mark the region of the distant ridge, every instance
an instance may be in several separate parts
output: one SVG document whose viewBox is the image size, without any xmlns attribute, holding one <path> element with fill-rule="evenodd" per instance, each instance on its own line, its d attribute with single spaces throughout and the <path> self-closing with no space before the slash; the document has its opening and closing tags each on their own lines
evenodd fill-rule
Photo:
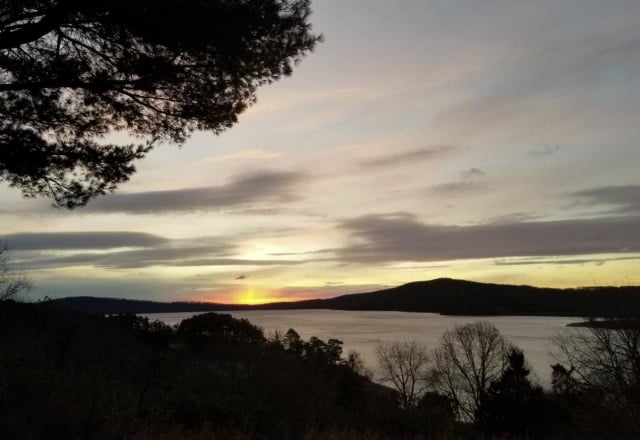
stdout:
<svg viewBox="0 0 640 440">
<path fill-rule="evenodd" d="M 146 300 L 140 300 L 85 296 L 77 296 L 50 300 L 49 303 L 69 310 L 80 311 L 95 314 L 121 314 L 128 313 L 132 314 L 149 313 L 194 312 L 218 311 L 223 309 L 225 305 L 214 303 L 188 302 L 161 302 Z"/>
<path fill-rule="evenodd" d="M 73 310 L 100 314 L 194 312 L 243 310 L 265 310 L 318 309 L 425 312 L 455 315 L 526 315 L 604 317 L 626 316 L 640 313 L 640 286 L 612 287 L 593 287 L 572 289 L 541 288 L 524 285 L 491 284 L 445 278 L 413 282 L 396 287 L 367 293 L 348 294 L 328 299 L 317 299 L 293 302 L 282 302 L 251 306 L 247 305 L 189 302 L 163 302 L 91 297 L 69 297 L 52 300 L 51 304 Z"/>
<path fill-rule="evenodd" d="M 428 281 L 413 282 L 396 287 L 368 293 L 345 295 L 328 300 L 331 308 L 347 310 L 385 310 L 427 312 L 454 315 L 544 315 L 567 316 L 620 316 L 640 312 L 640 286 L 616 287 L 594 287 L 574 289 L 541 288 L 524 285 L 491 284 L 445 278 Z"/>
</svg>

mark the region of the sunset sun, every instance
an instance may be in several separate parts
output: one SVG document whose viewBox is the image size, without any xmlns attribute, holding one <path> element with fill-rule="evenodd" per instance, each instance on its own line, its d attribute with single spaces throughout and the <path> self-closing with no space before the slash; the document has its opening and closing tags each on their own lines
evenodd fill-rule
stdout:
<svg viewBox="0 0 640 440">
<path fill-rule="evenodd" d="M 245 305 L 254 305 L 266 303 L 271 301 L 271 299 L 266 297 L 258 292 L 252 287 L 248 287 L 236 296 L 237 303 Z"/>
</svg>

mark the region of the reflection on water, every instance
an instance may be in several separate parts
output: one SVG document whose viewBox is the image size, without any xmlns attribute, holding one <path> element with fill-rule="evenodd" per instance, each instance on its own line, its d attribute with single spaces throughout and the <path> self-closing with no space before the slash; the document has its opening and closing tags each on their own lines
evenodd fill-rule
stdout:
<svg viewBox="0 0 640 440">
<path fill-rule="evenodd" d="M 254 324 L 263 328 L 267 336 L 277 329 L 283 333 L 290 328 L 294 328 L 305 340 L 314 335 L 325 340 L 333 337 L 343 340 L 346 354 L 350 349 L 360 352 L 369 367 L 375 370 L 377 366 L 375 350 L 378 343 L 399 340 L 415 340 L 427 344 L 429 348 L 435 348 L 443 332 L 457 325 L 483 320 L 493 323 L 505 338 L 514 343 L 522 349 L 540 383 L 548 386 L 551 371 L 549 367 L 555 361 L 549 351 L 551 337 L 568 323 L 581 321 L 577 318 L 555 317 L 508 316 L 483 317 L 463 316 L 445 316 L 436 314 L 378 311 L 293 310 L 254 310 L 227 312 L 235 317 L 248 319 Z M 191 317 L 194 313 L 161 313 L 145 315 L 152 319 L 157 319 L 172 325 L 186 318 Z"/>
</svg>

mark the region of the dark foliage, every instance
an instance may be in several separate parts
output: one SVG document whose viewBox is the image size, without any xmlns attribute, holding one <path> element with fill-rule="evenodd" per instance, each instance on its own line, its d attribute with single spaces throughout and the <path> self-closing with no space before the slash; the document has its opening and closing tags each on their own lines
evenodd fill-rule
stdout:
<svg viewBox="0 0 640 440">
<path fill-rule="evenodd" d="M 213 313 L 196 316 L 173 328 L 132 314 L 107 317 L 62 310 L 46 302 L 31 305 L 3 300 L 0 304 L 0 438 L 157 439 L 418 439 L 498 438 L 549 439 L 637 439 L 640 429 L 637 407 L 631 404 L 624 408 L 612 406 L 605 391 L 596 387 L 574 386 L 569 369 L 555 365 L 554 388 L 549 394 L 531 383 L 523 354 L 515 349 L 509 355 L 509 366 L 482 397 L 476 424 L 456 421 L 454 402 L 442 395 L 427 391 L 414 406 L 403 408 L 395 391 L 376 384 L 354 370 L 357 363 L 341 357 L 341 340 L 302 339 L 292 328 L 282 337 L 265 338 L 261 330 L 247 321 Z"/>
<path fill-rule="evenodd" d="M 476 419 L 480 426 L 491 433 L 505 433 L 522 435 L 547 433 L 553 430 L 556 426 L 552 417 L 553 413 L 551 403 L 540 386 L 533 385 L 529 379 L 530 370 L 527 368 L 523 352 L 516 348 L 512 348 L 508 354 L 508 360 L 509 364 L 498 381 L 493 382 L 487 391 L 481 397 Z"/>
<path fill-rule="evenodd" d="M 412 410 L 417 423 L 425 434 L 427 438 L 440 438 L 452 435 L 455 431 L 455 410 L 454 403 L 448 397 L 432 392 L 426 392 L 419 401 L 417 406 Z"/>
<path fill-rule="evenodd" d="M 572 430 L 578 435 L 610 440 L 640 437 L 640 318 L 631 311 L 630 318 L 607 320 L 587 320 L 581 328 L 573 328 L 555 338 L 554 342 L 563 364 L 553 365 L 552 383 L 554 396 L 563 405 L 564 413 L 571 422 Z"/>
<path fill-rule="evenodd" d="M 92 197 L 113 190 L 136 170 L 133 164 L 161 140 L 182 144 L 193 130 L 209 130 L 219 133 L 237 121 L 237 115 L 254 102 L 257 88 L 291 73 L 293 65 L 314 48 L 320 37 L 310 32 L 308 0 L 0 0 L 0 178 L 21 189 L 26 196 L 46 195 L 54 199 L 56 205 L 71 208 L 84 204 Z M 127 133 L 142 140 L 138 143 L 116 144 L 105 142 L 103 138 L 114 131 Z"/>
<path fill-rule="evenodd" d="M 298 355 L 286 350 L 275 341 L 266 339 L 261 331 L 247 321 L 212 313 L 197 316 L 174 328 L 133 315 L 103 317 L 59 310 L 45 304 L 22 304 L 7 301 L 0 303 L 0 438 L 146 438 L 179 430 L 185 437 L 190 433 L 218 433 L 222 439 L 225 432 L 242 433 L 248 438 L 298 439 L 306 432 L 353 429 L 363 431 L 372 427 L 386 432 L 396 408 L 393 392 L 355 373 L 339 359 L 340 341 L 325 342 L 317 338 L 302 342 L 310 355 Z"/>
<path fill-rule="evenodd" d="M 282 339 L 283 346 L 287 351 L 301 357 L 303 354 L 305 348 L 305 344 L 301 337 L 295 330 L 290 328 L 285 334 L 283 340 Z"/>
</svg>

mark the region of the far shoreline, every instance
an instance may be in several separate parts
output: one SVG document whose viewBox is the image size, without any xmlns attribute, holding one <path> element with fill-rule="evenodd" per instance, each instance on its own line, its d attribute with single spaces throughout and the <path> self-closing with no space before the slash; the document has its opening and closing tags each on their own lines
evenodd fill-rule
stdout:
<svg viewBox="0 0 640 440">
<path fill-rule="evenodd" d="M 575 323 L 570 323 L 565 326 L 569 327 L 599 329 L 617 330 L 619 329 L 638 328 L 640 325 L 640 319 L 636 318 L 615 318 L 611 319 L 585 319 L 584 321 Z"/>
</svg>

